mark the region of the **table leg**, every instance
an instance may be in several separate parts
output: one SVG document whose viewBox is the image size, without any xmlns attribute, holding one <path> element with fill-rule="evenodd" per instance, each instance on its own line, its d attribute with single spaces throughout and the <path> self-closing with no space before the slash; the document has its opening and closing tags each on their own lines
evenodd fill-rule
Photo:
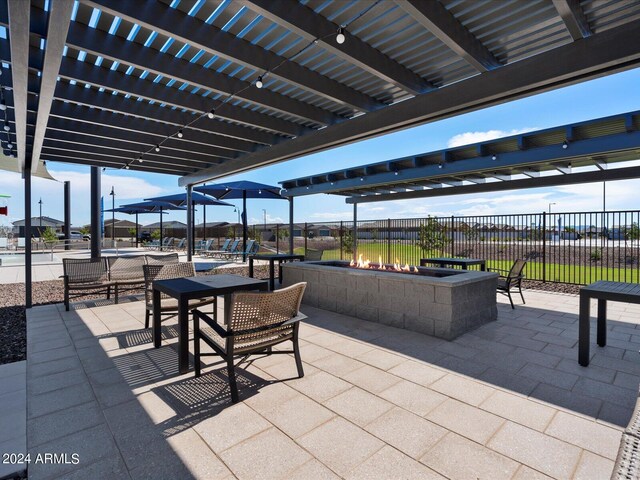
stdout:
<svg viewBox="0 0 640 480">
<path fill-rule="evenodd" d="M 607 300 L 603 299 L 598 299 L 598 305 L 597 328 L 597 344 L 601 347 L 606 346 L 606 339 L 607 335 L 606 328 L 606 318 L 607 304 Z"/>
<path fill-rule="evenodd" d="M 468 268 L 467 264 L 462 264 L 462 268 L 463 270 L 467 270 Z"/>
<path fill-rule="evenodd" d="M 225 294 L 224 297 L 224 317 L 223 322 L 226 326 L 229 319 L 232 295 L 233 294 Z"/>
<path fill-rule="evenodd" d="M 578 348 L 579 364 L 582 366 L 589 366 L 590 320 L 590 297 L 581 291 L 580 295 L 579 318 L 579 344 Z"/>
<path fill-rule="evenodd" d="M 254 265 L 253 260 L 254 260 L 251 256 L 249 259 L 249 277 L 252 278 L 254 277 Z"/>
<path fill-rule="evenodd" d="M 180 298 L 179 301 L 178 313 L 179 331 L 179 374 L 187 373 L 189 370 L 189 329 L 188 300 Z"/>
<path fill-rule="evenodd" d="M 283 261 L 281 259 L 279 262 L 279 274 L 278 276 L 279 284 L 282 285 L 282 265 Z"/>
<path fill-rule="evenodd" d="M 270 290 L 274 292 L 275 287 L 274 276 L 274 267 L 275 261 L 274 259 L 270 259 L 269 264 L 269 272 Z"/>
<path fill-rule="evenodd" d="M 481 272 L 482 271 L 486 271 L 486 263 L 484 262 L 483 261 L 480 265 Z"/>
<path fill-rule="evenodd" d="M 153 289 L 153 294 L 152 303 L 153 307 L 152 316 L 153 316 L 152 321 L 153 339 L 155 348 L 159 348 L 161 345 L 161 316 L 160 311 L 161 299 L 161 295 L 160 291 Z"/>
</svg>

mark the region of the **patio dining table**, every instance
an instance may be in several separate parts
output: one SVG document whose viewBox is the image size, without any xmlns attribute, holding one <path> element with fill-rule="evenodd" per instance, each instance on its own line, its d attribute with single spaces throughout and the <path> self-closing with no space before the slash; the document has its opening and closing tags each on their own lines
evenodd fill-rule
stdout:
<svg viewBox="0 0 640 480">
<path fill-rule="evenodd" d="M 435 264 L 440 267 L 444 268 L 448 266 L 461 266 L 463 270 L 467 270 L 469 266 L 479 265 L 481 270 L 482 271 L 486 271 L 486 261 L 483 259 L 461 258 L 444 257 L 439 257 L 435 258 L 424 258 L 420 259 L 420 266 L 424 267 L 428 264 Z"/>
<path fill-rule="evenodd" d="M 153 281 L 153 339 L 155 348 L 159 348 L 161 344 L 161 318 L 160 305 L 162 292 L 178 300 L 178 346 L 179 370 L 181 374 L 189 371 L 189 311 L 188 306 L 189 300 L 217 296 L 224 296 L 225 319 L 230 305 L 231 296 L 235 291 L 268 290 L 268 281 L 250 278 L 237 275 L 222 274 L 215 275 L 159 280 Z"/>
<path fill-rule="evenodd" d="M 305 261 L 305 255 L 293 254 L 272 254 L 266 255 L 253 255 L 249 256 L 249 276 L 253 278 L 254 272 L 254 260 L 264 260 L 269 262 L 269 283 L 271 292 L 275 289 L 275 262 L 278 262 L 279 268 L 279 272 L 278 277 L 279 283 L 282 283 L 282 269 L 280 268 L 282 263 L 288 261 Z"/>
</svg>

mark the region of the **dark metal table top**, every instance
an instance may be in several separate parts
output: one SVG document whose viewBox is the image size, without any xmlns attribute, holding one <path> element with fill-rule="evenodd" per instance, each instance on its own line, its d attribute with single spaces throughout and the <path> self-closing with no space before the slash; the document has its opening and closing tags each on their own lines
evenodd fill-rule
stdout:
<svg viewBox="0 0 640 480">
<path fill-rule="evenodd" d="M 159 280 L 153 282 L 153 288 L 176 298 L 182 296 L 190 296 L 196 298 L 214 295 L 223 295 L 234 291 L 241 287 L 253 288 L 257 289 L 267 285 L 267 281 L 237 275 L 221 274 L 206 276 Z"/>
<path fill-rule="evenodd" d="M 640 297 L 640 284 L 636 283 L 631 283 L 608 281 L 598 281 L 581 288 L 580 291 L 591 294 L 596 294 L 600 293 L 606 295 L 627 296 L 631 298 L 636 297 Z"/>
<path fill-rule="evenodd" d="M 304 255 L 298 254 L 269 254 L 265 255 L 261 254 L 259 255 L 253 255 L 249 256 L 250 259 L 259 260 L 282 260 L 295 259 L 304 258 Z"/>
<path fill-rule="evenodd" d="M 470 264 L 468 265 L 475 264 L 484 263 L 486 260 L 482 259 L 462 258 L 448 257 L 433 257 L 429 258 L 420 259 L 428 262 L 441 263 L 449 263 Z"/>
</svg>

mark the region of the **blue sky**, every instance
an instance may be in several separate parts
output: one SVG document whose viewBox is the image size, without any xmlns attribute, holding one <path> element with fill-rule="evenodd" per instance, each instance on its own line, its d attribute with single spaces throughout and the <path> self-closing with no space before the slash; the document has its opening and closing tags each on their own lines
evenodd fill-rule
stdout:
<svg viewBox="0 0 640 480">
<path fill-rule="evenodd" d="M 640 109 L 640 68 L 575 85 L 489 108 L 304 157 L 228 178 L 228 180 L 246 179 L 274 185 L 283 180 L 445 148 L 455 142 L 471 143 L 491 137 L 508 135 L 527 130 L 536 130 Z M 465 195 L 406 201 L 382 202 L 362 205 L 359 210 L 359 219 L 417 217 L 430 215 L 473 215 L 540 212 L 547 209 L 549 203 L 555 203 L 553 211 L 586 211 L 602 209 L 602 183 L 562 187 L 511 191 L 495 194 Z M 145 197 L 180 192 L 176 177 L 119 170 L 103 171 L 103 191 L 106 208 L 110 208 L 111 200 L 108 194 L 113 184 L 116 192 L 116 205 L 140 201 Z M 72 196 L 72 224 L 81 225 L 89 222 L 89 167 L 49 162 L 48 167 L 53 176 L 60 180 L 71 180 Z M 344 203 L 344 198 L 325 195 L 314 195 L 295 199 L 295 221 L 319 222 L 351 219 L 352 207 Z M 43 215 L 61 219 L 63 215 L 63 183 L 34 179 L 32 212 L 38 216 L 38 199 L 43 199 Z M 640 179 L 607 183 L 607 209 L 638 209 L 637 195 L 640 185 Z M 10 217 L 0 217 L 0 226 L 23 217 L 22 182 L 17 174 L 0 171 L 0 193 L 13 195 L 9 201 Z M 288 202 L 276 200 L 248 200 L 248 221 L 262 223 L 265 208 L 268 221 L 288 221 Z M 208 207 L 207 221 L 237 221 L 237 214 L 229 207 Z M 166 218 L 184 221 L 184 212 L 174 212 Z M 140 223 L 157 222 L 157 215 L 147 215 Z M 202 211 L 196 214 L 196 222 L 202 222 Z"/>
</svg>

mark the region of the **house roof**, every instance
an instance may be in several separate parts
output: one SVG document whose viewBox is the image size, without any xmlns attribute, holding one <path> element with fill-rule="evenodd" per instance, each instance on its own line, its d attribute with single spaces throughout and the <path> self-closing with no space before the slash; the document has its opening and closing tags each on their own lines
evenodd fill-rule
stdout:
<svg viewBox="0 0 640 480">
<path fill-rule="evenodd" d="M 178 221 L 164 221 L 162 224 L 163 229 L 186 229 L 186 224 L 182 222 Z M 141 228 L 149 229 L 153 228 L 154 229 L 160 229 L 160 222 L 156 222 L 151 224 L 145 225 Z"/>
<path fill-rule="evenodd" d="M 29 167 L 36 175 L 45 160 L 182 175 L 180 185 L 193 184 L 289 159 L 635 67 L 640 64 L 640 3 L 634 1 L 532 0 L 525 2 L 479 2 L 475 0 L 446 0 L 427 2 L 408 0 L 382 1 L 209 0 L 189 1 L 149 0 L 144 1 L 80 0 L 75 2 L 31 1 L 29 15 L 24 15 L 24 2 L 0 2 L 0 24 L 7 28 L 7 35 L 0 39 L 0 57 L 7 67 L 1 81 L 5 87 L 6 119 L 20 170 Z M 345 43 L 337 43 L 338 28 L 344 28 Z"/>
<path fill-rule="evenodd" d="M 42 216 L 42 226 L 53 226 L 58 227 L 64 225 L 64 221 L 55 219 L 51 217 L 46 216 Z M 32 226 L 37 227 L 40 225 L 40 216 L 36 217 L 32 217 L 31 220 Z M 21 219 L 11 223 L 16 226 L 25 226 L 25 219 Z"/>
</svg>

